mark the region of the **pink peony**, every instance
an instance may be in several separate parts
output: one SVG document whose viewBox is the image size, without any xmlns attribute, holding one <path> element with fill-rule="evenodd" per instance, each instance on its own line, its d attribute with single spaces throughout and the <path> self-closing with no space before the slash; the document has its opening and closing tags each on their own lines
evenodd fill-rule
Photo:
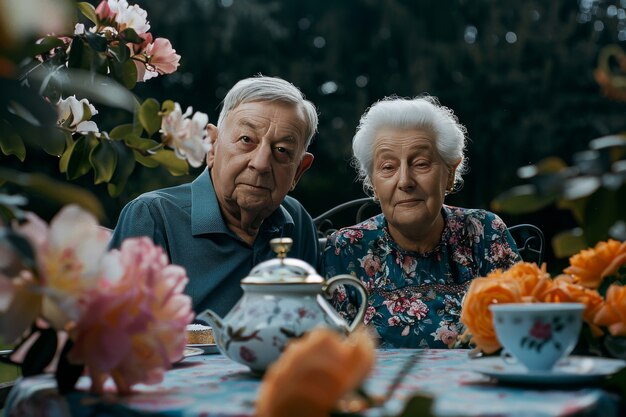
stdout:
<svg viewBox="0 0 626 417">
<path fill-rule="evenodd" d="M 164 38 L 158 38 L 152 43 L 148 44 L 145 50 L 145 54 L 147 55 L 149 65 L 153 67 L 159 74 L 169 74 L 174 72 L 177 70 L 181 56 L 177 54 L 169 40 Z"/>
<path fill-rule="evenodd" d="M 91 292 L 85 303 L 85 313 L 78 322 L 72 334 L 75 343 L 69 355 L 70 361 L 87 365 L 92 381 L 92 391 L 102 392 L 105 380 L 111 376 L 120 393 L 127 394 L 134 383 L 156 384 L 161 381 L 165 370 L 181 357 L 185 344 L 185 327 L 192 321 L 191 299 L 182 292 L 188 280 L 184 268 L 169 264 L 167 257 L 161 248 L 153 244 L 147 237 L 125 239 L 120 249 L 111 251 L 107 258 L 109 274 L 101 280 L 98 287 Z"/>
<path fill-rule="evenodd" d="M 101 260 L 106 252 L 110 234 L 108 230 L 99 227 L 97 220 L 94 216 L 75 205 L 70 205 L 63 208 L 52 220 L 49 226 L 32 212 L 27 214 L 27 223 L 16 228 L 17 232 L 23 235 L 28 239 L 35 250 L 40 288 L 36 291 L 44 295 L 40 310 L 53 327 L 60 331 L 69 322 L 78 318 L 81 313 L 81 298 L 86 291 L 95 287 L 101 275 Z"/>
<path fill-rule="evenodd" d="M 114 14 L 110 7 L 107 0 L 102 0 L 98 5 L 95 10 L 97 16 L 101 21 L 108 20 L 112 19 L 114 16 Z"/>
</svg>

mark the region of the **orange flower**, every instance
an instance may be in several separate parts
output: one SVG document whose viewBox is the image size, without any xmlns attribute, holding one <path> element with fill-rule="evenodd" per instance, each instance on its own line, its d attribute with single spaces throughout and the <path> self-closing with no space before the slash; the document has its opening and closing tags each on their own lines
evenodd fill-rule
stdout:
<svg viewBox="0 0 626 417">
<path fill-rule="evenodd" d="M 601 336 L 603 333 L 599 327 L 594 324 L 594 319 L 597 313 L 603 306 L 604 300 L 600 294 L 596 291 L 585 287 L 575 282 L 575 279 L 569 275 L 559 275 L 552 280 L 550 284 L 542 288 L 536 294 L 537 300 L 541 302 L 579 302 L 585 304 L 586 308 L 583 314 L 583 319 L 589 324 L 592 331 L 595 336 Z"/>
<path fill-rule="evenodd" d="M 520 286 L 521 294 L 525 301 L 534 301 L 534 293 L 539 284 L 549 282 L 550 275 L 547 273 L 545 264 L 544 263 L 540 269 L 535 263 L 525 262 L 518 262 L 506 271 L 497 270 L 487 275 L 487 277 L 500 276 L 512 279 L 519 282 Z"/>
<path fill-rule="evenodd" d="M 621 242 L 610 239 L 605 242 L 600 242 L 593 248 L 583 250 L 570 258 L 570 266 L 564 270 L 564 272 L 573 275 L 580 284 L 586 287 L 595 289 L 599 287 L 604 278 L 615 273 L 626 261 L 626 242 Z"/>
<path fill-rule="evenodd" d="M 499 270 L 490 274 L 485 278 L 481 277 L 473 280 L 464 298 L 461 316 L 461 321 L 466 327 L 465 337 L 471 336 L 471 342 L 480 350 L 486 353 L 492 353 L 501 348 L 494 330 L 492 314 L 488 305 L 500 303 L 522 302 L 522 286 L 519 281 L 510 278 Z"/>
<path fill-rule="evenodd" d="M 622 286 L 614 284 L 608 288 L 606 295 L 606 300 L 604 306 L 600 309 L 595 317 L 595 324 L 602 326 L 607 326 L 610 333 L 614 336 L 626 336 L 626 286 Z"/>
<path fill-rule="evenodd" d="M 259 392 L 256 410 L 256 417 L 289 417 L 293 416 L 308 417 L 327 417 L 336 405 L 339 399 L 357 387 L 372 369 L 375 357 L 373 340 L 365 330 L 358 330 L 346 339 L 336 332 L 326 328 L 317 328 L 289 344 L 286 350 L 276 362 L 270 366 L 263 379 Z"/>
</svg>

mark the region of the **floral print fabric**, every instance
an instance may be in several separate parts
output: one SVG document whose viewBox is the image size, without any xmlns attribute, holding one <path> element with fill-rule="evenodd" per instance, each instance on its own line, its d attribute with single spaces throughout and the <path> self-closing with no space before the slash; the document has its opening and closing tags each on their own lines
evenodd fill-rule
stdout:
<svg viewBox="0 0 626 417">
<path fill-rule="evenodd" d="M 340 229 L 329 237 L 324 251 L 322 268 L 325 276 L 330 277 L 344 273 L 352 274 L 363 282 L 369 293 L 364 321 L 366 325 L 373 326 L 381 338 L 381 347 L 445 348 L 452 347 L 463 330 L 459 321 L 462 299 L 472 279 L 486 274 L 496 268 L 506 269 L 521 259 L 514 241 L 502 220 L 496 215 L 485 210 L 460 208 L 444 205 L 442 209 L 445 225 L 439 245 L 430 252 L 420 253 L 406 251 L 399 247 L 390 235 L 384 215 L 380 214 L 356 225 Z M 343 317 L 350 321 L 354 318 L 358 304 L 358 295 L 349 287 L 338 289 L 333 298 L 333 304 Z"/>
</svg>

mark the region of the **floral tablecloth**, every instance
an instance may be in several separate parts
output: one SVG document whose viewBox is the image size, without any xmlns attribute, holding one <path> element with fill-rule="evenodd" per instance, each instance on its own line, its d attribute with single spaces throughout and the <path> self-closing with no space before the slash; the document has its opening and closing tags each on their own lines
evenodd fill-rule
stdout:
<svg viewBox="0 0 626 417">
<path fill-rule="evenodd" d="M 253 416 L 255 397 L 261 381 L 244 367 L 218 354 L 189 357 L 167 373 L 164 382 L 154 386 L 139 385 L 135 387 L 135 394 L 123 398 L 115 395 L 93 396 L 84 391 L 90 383 L 86 378 L 80 379 L 78 387 L 83 390 L 64 396 L 58 395 L 52 376 L 39 376 L 22 379 L 11 392 L 5 410 L 5 417 L 56 416 L 88 417 L 105 416 L 178 416 L 186 417 L 241 416 Z M 599 416 L 606 417 L 619 416 L 619 398 L 596 387 L 582 387 L 571 389 L 540 389 L 503 386 L 469 369 L 467 350 L 428 350 L 406 378 L 384 410 L 374 409 L 368 411 L 367 416 L 393 415 L 401 411 L 406 400 L 418 390 L 435 396 L 434 413 L 441 416 Z M 364 387 L 371 394 L 383 394 L 396 373 L 403 367 L 407 359 L 414 350 L 378 350 L 376 368 Z"/>
</svg>

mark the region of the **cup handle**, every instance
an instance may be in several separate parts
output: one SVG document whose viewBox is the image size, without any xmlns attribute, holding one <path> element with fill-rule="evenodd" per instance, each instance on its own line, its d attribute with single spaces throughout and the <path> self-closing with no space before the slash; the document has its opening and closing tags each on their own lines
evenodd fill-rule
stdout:
<svg viewBox="0 0 626 417">
<path fill-rule="evenodd" d="M 506 349 L 502 348 L 500 354 L 500 356 L 504 363 L 511 365 L 516 364 L 518 363 L 517 359 L 508 351 Z"/>
<path fill-rule="evenodd" d="M 324 292 L 327 298 L 331 298 L 334 291 L 338 285 L 350 285 L 354 286 L 361 296 L 361 302 L 358 308 L 357 314 L 352 322 L 348 327 L 350 332 L 354 331 L 358 325 L 362 323 L 367 306 L 367 299 L 368 297 L 366 288 L 361 281 L 349 274 L 342 274 L 333 277 L 327 280 L 323 289 Z"/>
</svg>

